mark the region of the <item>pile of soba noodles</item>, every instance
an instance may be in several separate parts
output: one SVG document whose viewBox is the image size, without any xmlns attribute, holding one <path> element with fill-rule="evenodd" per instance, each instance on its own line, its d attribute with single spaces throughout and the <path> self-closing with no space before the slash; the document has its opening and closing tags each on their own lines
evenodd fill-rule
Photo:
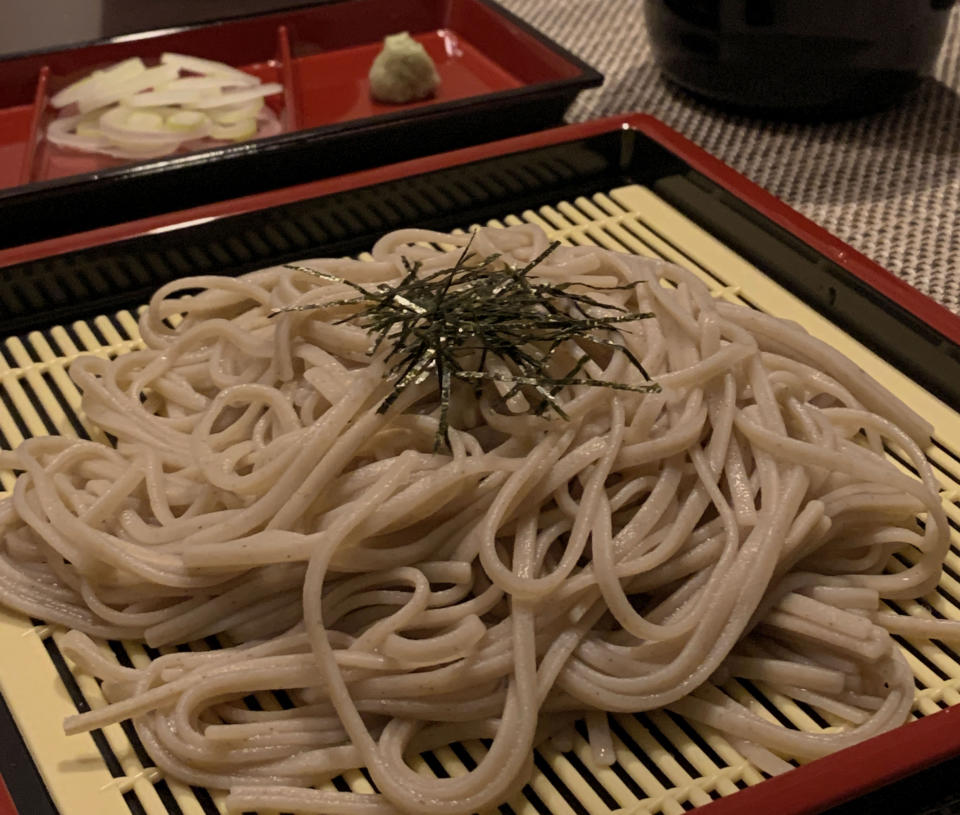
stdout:
<svg viewBox="0 0 960 815">
<path fill-rule="evenodd" d="M 445 443 L 436 449 L 441 402 L 436 377 L 424 374 L 383 409 L 394 388 L 384 342 L 371 354 L 372 335 L 353 319 L 358 285 L 374 292 L 416 270 L 423 277 L 462 260 L 468 236 L 407 230 L 383 236 L 367 261 L 326 259 L 269 269 L 236 278 L 195 276 L 163 287 L 140 318 L 145 349 L 110 359 L 89 355 L 72 364 L 86 415 L 113 443 L 50 436 L 30 439 L 0 461 L 21 473 L 11 496 L 0 504 L 0 600 L 13 609 L 69 628 L 62 650 L 99 679 L 111 705 L 68 719 L 70 733 L 129 718 L 161 771 L 190 784 L 230 790 L 228 805 L 237 811 L 267 808 L 308 813 L 471 813 L 507 800 L 530 778 L 537 744 L 569 741 L 574 723 L 584 721 L 598 763 L 617 757 L 606 714 L 665 708 L 723 733 L 737 749 L 772 773 L 904 723 L 914 698 L 911 673 L 889 632 L 924 634 L 881 604 L 921 596 L 936 587 L 949 540 L 936 482 L 921 452 L 932 429 L 853 363 L 788 321 L 715 299 L 693 274 L 670 264 L 586 246 L 557 248 L 529 271 L 539 279 L 588 289 L 598 312 L 610 307 L 653 316 L 623 325 L 618 341 L 638 359 L 659 393 L 575 383 L 554 390 L 564 416 L 532 409 L 531 390 L 513 385 L 508 363 L 477 351 L 482 378 L 452 386 Z M 477 230 L 465 261 L 523 268 L 544 253 L 548 239 L 537 227 Z M 550 358 L 581 359 L 582 378 L 630 387 L 648 381 L 627 355 L 608 344 L 571 336 Z M 784 726 L 720 690 L 734 676 L 805 705 L 835 726 L 811 733 Z M 142 640 L 157 648 L 218 636 L 223 649 L 184 653 L 171 648 L 144 668 L 121 667 L 96 639 Z M 475 768 L 441 779 L 413 758 L 422 751 L 473 738 L 484 747 Z M 379 794 L 339 791 L 330 779 L 365 767 Z M 282 691 L 293 706 L 251 710 L 242 699 L 260 691 Z"/>
</svg>

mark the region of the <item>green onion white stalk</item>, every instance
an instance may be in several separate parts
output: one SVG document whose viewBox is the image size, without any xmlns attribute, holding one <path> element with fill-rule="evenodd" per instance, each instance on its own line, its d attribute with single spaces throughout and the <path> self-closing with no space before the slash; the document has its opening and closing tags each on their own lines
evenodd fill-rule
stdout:
<svg viewBox="0 0 960 815">
<path fill-rule="evenodd" d="M 49 103 L 61 113 L 47 127 L 46 138 L 58 147 L 125 158 L 143 159 L 169 155 L 183 149 L 195 149 L 275 134 L 280 131 L 279 121 L 263 99 L 282 91 L 280 83 L 262 83 L 259 78 L 219 62 L 175 53 L 164 53 L 157 65 L 149 67 L 138 56 L 97 71 L 59 91 Z"/>
</svg>

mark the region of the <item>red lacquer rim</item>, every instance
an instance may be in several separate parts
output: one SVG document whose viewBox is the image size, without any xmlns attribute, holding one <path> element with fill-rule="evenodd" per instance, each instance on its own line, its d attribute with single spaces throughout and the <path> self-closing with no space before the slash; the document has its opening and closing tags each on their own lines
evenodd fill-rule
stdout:
<svg viewBox="0 0 960 815">
<path fill-rule="evenodd" d="M 2 777 L 0 775 L 0 815 L 19 815 L 15 805 Z"/>
<path fill-rule="evenodd" d="M 960 318 L 794 210 L 663 123 L 645 114 L 606 118 L 525 135 L 387 166 L 273 191 L 0 251 L 0 265 L 9 265 L 143 235 L 153 231 L 178 228 L 195 222 L 229 216 L 430 172 L 511 153 L 582 139 L 623 128 L 632 128 L 654 140 L 713 181 L 953 341 L 960 344 Z M 858 796 L 960 753 L 960 709 L 947 709 L 698 808 L 705 815 L 732 815 L 745 812 L 775 812 L 779 815 L 810 815 Z M 16 810 L 7 810 L 0 785 L 0 815 L 16 815 Z"/>
<path fill-rule="evenodd" d="M 840 751 L 697 808 L 696 815 L 742 815 L 746 813 L 775 813 L 779 815 L 813 815 L 907 777 L 913 773 L 960 754 L 960 707 L 947 709 L 879 735 L 857 745 Z"/>
</svg>

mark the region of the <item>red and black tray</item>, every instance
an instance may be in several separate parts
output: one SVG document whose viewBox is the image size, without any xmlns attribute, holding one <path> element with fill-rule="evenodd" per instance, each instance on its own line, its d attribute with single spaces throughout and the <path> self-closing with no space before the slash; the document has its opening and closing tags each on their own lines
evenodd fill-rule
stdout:
<svg viewBox="0 0 960 815">
<path fill-rule="evenodd" d="M 0 322 L 8 339 L 17 337 L 29 348 L 30 336 L 141 305 L 157 287 L 175 277 L 205 273 L 237 274 L 302 257 L 353 254 L 368 248 L 381 233 L 404 225 L 448 229 L 515 216 L 556 226 L 561 215 L 571 223 L 599 207 L 594 225 L 571 228 L 575 238 L 590 227 L 604 240 L 616 238 L 603 224 L 620 216 L 603 202 L 619 200 L 617 190 L 641 188 L 694 233 L 784 289 L 789 296 L 910 380 L 946 411 L 960 410 L 960 320 L 656 120 L 640 115 L 612 118 L 530 134 L 393 165 L 0 249 Z M 842 812 L 922 812 L 949 799 L 951 777 L 960 767 L 960 712 L 940 701 L 899 729 L 777 777 L 741 783 L 739 792 L 711 791 L 706 802 L 682 806 L 709 815 L 755 812 L 808 815 L 843 804 Z M 10 722 L 0 715 L 0 743 L 6 745 L 0 770 L 22 815 L 48 815 L 56 810 Z M 663 254 L 701 264 L 697 253 L 652 219 L 641 225 L 650 233 L 644 240 Z M 925 677 L 935 662 L 940 675 L 946 671 L 923 647 L 903 642 Z M 955 439 L 937 440 L 939 458 L 960 466 Z M 540 768 L 562 797 L 565 782 L 552 765 Z M 683 749 L 663 738 L 658 748 L 685 762 Z M 655 718 L 635 718 L 645 732 L 665 733 Z M 611 813 L 623 802 L 596 792 Z M 951 596 L 944 599 L 960 614 L 960 601 Z M 895 809 L 879 801 L 907 801 Z M 737 293 L 750 305 L 751 291 Z M 925 693 L 932 681 L 917 681 Z M 577 769 L 590 784 L 589 769 Z M 647 761 L 638 746 L 635 760 Z M 59 672 L 69 687 L 71 674 Z M 942 676 L 945 686 L 958 677 Z"/>
<path fill-rule="evenodd" d="M 127 35 L 85 44 L 0 57 L 0 248 L 277 188 L 554 126 L 580 91 L 603 81 L 597 71 L 491 0 L 422 0 L 412 3 L 389 0 L 338 0 L 305 7 Z M 279 135 L 158 159 L 136 162 L 52 147 L 42 136 L 54 114 L 48 99 L 72 81 L 124 59 L 137 56 L 149 63 L 169 51 L 221 61 L 285 86 L 283 94 L 269 99 L 284 128 Z M 425 46 L 437 66 L 441 84 L 432 98 L 404 105 L 385 105 L 371 99 L 367 73 L 385 35 L 406 30 Z M 67 7 L 61 14 L 80 13 Z"/>
</svg>

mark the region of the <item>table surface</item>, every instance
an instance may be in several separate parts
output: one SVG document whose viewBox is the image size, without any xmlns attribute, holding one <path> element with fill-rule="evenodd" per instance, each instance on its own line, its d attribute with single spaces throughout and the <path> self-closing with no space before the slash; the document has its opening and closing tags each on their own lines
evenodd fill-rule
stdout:
<svg viewBox="0 0 960 815">
<path fill-rule="evenodd" d="M 768 121 L 717 111 L 668 84 L 660 77 L 651 51 L 639 0 L 501 0 L 502 4 L 604 73 L 603 87 L 583 93 L 567 115 L 572 122 L 610 114 L 640 111 L 656 116 L 812 220 L 954 312 L 960 313 L 960 31 L 960 5 L 953 8 L 947 37 L 932 76 L 893 109 L 841 122 L 814 124 Z"/>
<path fill-rule="evenodd" d="M 644 112 L 654 115 L 912 285 L 954 311 L 960 314 L 960 275 L 955 273 L 960 254 L 960 6 L 954 7 L 945 44 L 933 73 L 916 91 L 893 108 L 879 113 L 834 123 L 788 123 L 746 117 L 714 109 L 665 82 L 659 73 L 648 42 L 641 0 L 499 0 L 509 9 L 604 73 L 603 87 L 582 93 L 567 115 L 569 122 L 628 112 Z M 0 54 L 36 49 L 187 22 L 199 22 L 246 13 L 309 4 L 309 0 L 47 0 L 43 15 L 37 15 L 34 0 L 0 0 L 4 25 L 0 29 Z"/>
</svg>

